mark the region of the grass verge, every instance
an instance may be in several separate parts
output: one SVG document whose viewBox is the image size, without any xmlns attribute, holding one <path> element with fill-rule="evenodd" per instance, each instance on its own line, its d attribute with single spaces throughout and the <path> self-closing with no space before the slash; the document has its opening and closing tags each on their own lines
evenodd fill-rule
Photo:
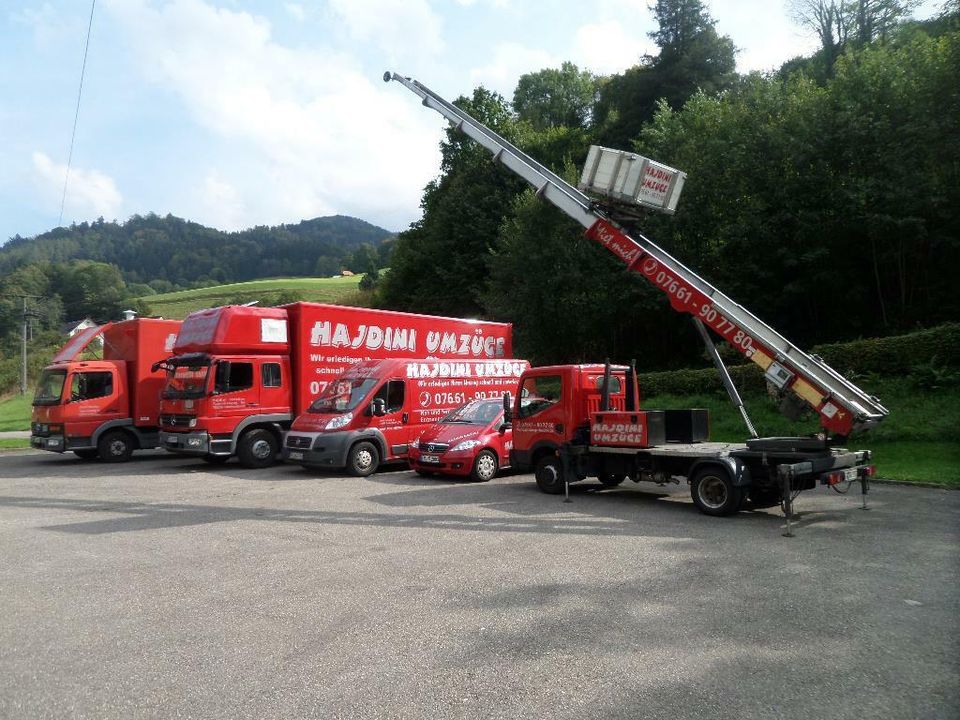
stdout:
<svg viewBox="0 0 960 720">
<path fill-rule="evenodd" d="M 6 450 L 25 449 L 30 449 L 30 443 L 29 438 L 18 439 L 0 438 L 0 451 Z"/>
<path fill-rule="evenodd" d="M 30 430 L 31 405 L 32 395 L 16 395 L 0 400 L 0 431 Z"/>
</svg>

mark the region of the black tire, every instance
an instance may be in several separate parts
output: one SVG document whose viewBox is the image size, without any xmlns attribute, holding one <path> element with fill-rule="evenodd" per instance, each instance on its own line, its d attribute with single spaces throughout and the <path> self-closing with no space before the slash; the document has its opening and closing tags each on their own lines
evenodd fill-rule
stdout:
<svg viewBox="0 0 960 720">
<path fill-rule="evenodd" d="M 131 435 L 122 430 L 111 430 L 103 434 L 100 438 L 97 444 L 97 452 L 102 462 L 111 463 L 128 462 L 134 449 L 134 441 Z"/>
<path fill-rule="evenodd" d="M 208 454 L 202 457 L 202 459 L 205 462 L 212 465 L 220 465 L 226 463 L 230 458 L 230 456 L 224 455 L 217 455 Z"/>
<path fill-rule="evenodd" d="M 484 450 L 479 453 L 475 459 L 471 473 L 471 478 L 479 482 L 488 482 L 494 478 L 499 470 L 499 463 L 496 454 L 489 450 Z"/>
<path fill-rule="evenodd" d="M 239 439 L 237 449 L 237 457 L 242 466 L 248 468 L 263 468 L 273 465 L 276 460 L 279 444 L 273 433 L 266 429 L 256 428 L 245 432 Z"/>
<path fill-rule="evenodd" d="M 714 516 L 724 516 L 733 514 L 739 510 L 742 498 L 742 491 L 740 487 L 734 486 L 729 474 L 725 469 L 715 466 L 709 466 L 697 471 L 691 483 L 691 495 L 694 502 L 701 512 Z"/>
<path fill-rule="evenodd" d="M 81 449 L 73 450 L 73 453 L 79 458 L 83 460 L 92 460 L 98 458 L 98 450 L 93 448 L 87 449 Z"/>
<path fill-rule="evenodd" d="M 624 474 L 608 473 L 599 475 L 598 478 L 599 482 L 606 487 L 615 487 L 623 483 L 626 478 Z"/>
<path fill-rule="evenodd" d="M 362 441 L 355 444 L 350 450 L 348 454 L 346 469 L 349 474 L 356 477 L 367 477 L 377 470 L 380 460 L 380 455 L 378 449 L 373 443 L 366 441 Z"/>
<path fill-rule="evenodd" d="M 549 494 L 560 494 L 564 492 L 565 483 L 564 482 L 562 466 L 559 459 L 551 454 L 542 458 L 536 463 L 535 472 L 535 477 L 538 488 L 543 492 Z"/>
<path fill-rule="evenodd" d="M 418 469 L 414 471 L 420 476 L 423 477 L 433 477 L 435 473 L 433 471 L 423 470 Z"/>
</svg>

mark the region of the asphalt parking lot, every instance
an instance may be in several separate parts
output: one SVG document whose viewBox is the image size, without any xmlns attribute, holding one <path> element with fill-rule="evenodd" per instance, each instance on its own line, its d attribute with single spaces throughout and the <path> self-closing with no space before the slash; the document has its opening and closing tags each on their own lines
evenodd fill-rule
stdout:
<svg viewBox="0 0 960 720">
<path fill-rule="evenodd" d="M 772 509 L 721 520 L 695 511 L 685 487 L 579 488 L 570 505 L 539 493 L 529 476 L 506 476 L 485 484 L 424 479 L 405 471 L 383 473 L 364 480 L 312 473 L 290 465 L 252 472 L 231 464 L 215 467 L 163 454 L 143 456 L 126 465 L 104 465 L 46 453 L 0 453 L 0 717 L 182 718 L 946 718 L 960 716 L 960 493 L 889 485 L 874 486 L 869 513 L 859 510 L 859 494 L 841 496 L 822 490 L 800 496 L 796 538 L 781 537 L 783 519 Z"/>
</svg>

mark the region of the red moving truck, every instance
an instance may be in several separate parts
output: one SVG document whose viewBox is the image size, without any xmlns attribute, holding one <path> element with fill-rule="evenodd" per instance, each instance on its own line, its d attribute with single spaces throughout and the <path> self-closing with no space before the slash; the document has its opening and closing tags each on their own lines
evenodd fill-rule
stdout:
<svg viewBox="0 0 960 720">
<path fill-rule="evenodd" d="M 416 360 L 396 359 L 364 362 L 346 371 L 296 420 L 284 440 L 283 459 L 309 466 L 346 469 L 351 475 L 363 477 L 375 472 L 381 463 L 406 460 L 412 443 L 431 425 L 442 419 L 453 409 L 468 401 L 490 398 L 502 404 L 504 395 L 516 391 L 521 374 L 530 364 L 522 360 L 445 360 L 433 358 Z"/>
<path fill-rule="evenodd" d="M 592 476 L 608 487 L 617 486 L 628 477 L 635 482 L 650 481 L 660 484 L 686 479 L 690 483 L 692 500 L 701 511 L 710 515 L 731 515 L 746 506 L 769 507 L 782 503 L 789 518 L 792 499 L 801 491 L 823 485 L 860 481 L 863 495 L 874 472 L 869 451 L 852 451 L 831 446 L 823 437 L 754 438 L 742 443 L 709 442 L 709 422 L 705 410 L 641 410 L 636 376 L 632 368 L 596 364 L 537 367 L 524 373 L 514 407 L 504 401 L 513 430 L 512 465 L 522 471 L 534 470 L 537 487 L 549 494 L 563 493 L 566 485 Z"/>
<path fill-rule="evenodd" d="M 509 452 L 512 447 L 512 431 L 510 423 L 504 422 L 504 409 L 502 399 L 476 399 L 454 409 L 442 419 L 425 430 L 411 445 L 409 451 L 409 465 L 421 476 L 431 476 L 435 474 L 468 476 L 477 481 L 485 482 L 493 479 L 501 468 L 509 467 Z"/>
<path fill-rule="evenodd" d="M 31 441 L 32 447 L 58 452 L 72 451 L 81 458 L 116 462 L 127 461 L 135 449 L 155 448 L 159 445 L 158 421 L 160 392 L 165 382 L 164 374 L 152 369 L 153 364 L 171 354 L 181 322 L 173 320 L 139 318 L 86 329 L 72 338 L 42 372 L 33 402 Z M 103 338 L 103 360 L 78 360 L 84 350 L 101 334 Z"/>
<path fill-rule="evenodd" d="M 505 324 L 419 315 L 364 308 L 300 302 L 277 308 L 230 306 L 199 311 L 185 319 L 172 357 L 164 363 L 169 375 L 161 406 L 161 445 L 171 451 L 197 456 L 216 464 L 235 455 L 246 467 L 264 467 L 274 463 L 282 443 L 282 435 L 297 415 L 302 414 L 334 378 L 358 363 L 393 358 L 503 359 L 512 356 L 511 325 Z"/>
</svg>

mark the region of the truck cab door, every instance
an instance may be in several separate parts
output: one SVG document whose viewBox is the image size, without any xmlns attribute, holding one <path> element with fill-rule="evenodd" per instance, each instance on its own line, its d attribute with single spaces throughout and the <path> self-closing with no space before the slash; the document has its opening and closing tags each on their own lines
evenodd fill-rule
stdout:
<svg viewBox="0 0 960 720">
<path fill-rule="evenodd" d="M 380 399 L 384 402 L 385 414 L 379 417 L 373 416 L 371 424 L 379 429 L 386 439 L 388 459 L 406 458 L 411 436 L 410 414 L 407 405 L 407 395 L 406 380 L 395 378 L 384 383 L 377 392 L 373 399 Z"/>
<path fill-rule="evenodd" d="M 221 360 L 216 362 L 214 370 L 213 393 L 210 404 L 218 418 L 231 419 L 242 418 L 252 414 L 258 414 L 261 405 L 260 378 L 255 374 L 256 364 L 252 359 L 239 359 L 235 360 Z"/>
<path fill-rule="evenodd" d="M 512 442 L 514 448 L 522 453 L 531 453 L 539 446 L 544 444 L 556 447 L 570 437 L 575 429 L 567 427 L 567 404 L 564 400 L 565 378 L 560 373 L 546 373 L 542 374 L 528 374 L 523 381 L 512 421 Z"/>
<path fill-rule="evenodd" d="M 69 434 L 83 437 L 92 436 L 96 429 L 105 422 L 129 417 L 128 402 L 122 375 L 114 368 L 80 369 L 70 374 L 64 419 L 73 426 Z"/>
</svg>

